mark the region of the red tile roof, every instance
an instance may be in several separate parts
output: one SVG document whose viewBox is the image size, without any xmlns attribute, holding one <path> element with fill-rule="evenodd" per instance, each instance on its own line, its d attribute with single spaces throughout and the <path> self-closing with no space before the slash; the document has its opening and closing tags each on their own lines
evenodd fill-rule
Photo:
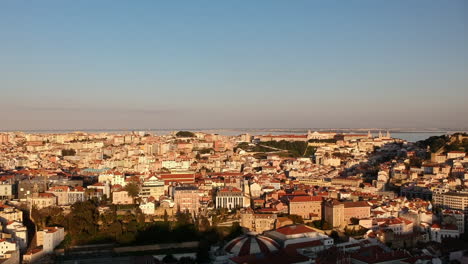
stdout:
<svg viewBox="0 0 468 264">
<path fill-rule="evenodd" d="M 301 202 L 320 202 L 322 201 L 322 197 L 320 196 L 293 196 L 291 200 L 290 199 L 290 203 Z"/>
<path fill-rule="evenodd" d="M 301 225 L 293 225 L 285 226 L 275 230 L 275 231 L 280 233 L 284 235 L 292 235 L 305 233 L 316 232 L 314 229 L 305 225 L 299 224 Z"/>
<path fill-rule="evenodd" d="M 39 193 L 39 197 L 45 197 L 50 198 L 55 197 L 55 195 L 51 193 Z"/>
</svg>

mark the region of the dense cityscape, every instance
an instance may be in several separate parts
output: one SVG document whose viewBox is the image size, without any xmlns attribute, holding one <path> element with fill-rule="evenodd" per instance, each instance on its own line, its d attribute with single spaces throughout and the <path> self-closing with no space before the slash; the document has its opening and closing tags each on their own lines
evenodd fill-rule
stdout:
<svg viewBox="0 0 468 264">
<path fill-rule="evenodd" d="M 113 263 L 322 263 L 463 263 L 467 260 L 468 238 L 465 233 L 468 210 L 468 135 L 463 133 L 430 137 L 424 141 L 410 142 L 394 137 L 387 131 L 370 131 L 365 134 L 310 131 L 306 134 L 249 135 L 229 136 L 201 132 L 179 131 L 157 136 L 142 130 L 123 134 L 86 132 L 35 134 L 11 132 L 0 133 L 0 195 L 2 199 L 0 218 L 3 229 L 0 249 L 1 263 Z"/>
<path fill-rule="evenodd" d="M 0 264 L 468 264 L 468 0 L 365 0 L 312 1 L 257 0 L 251 1 L 59 0 L 0 0 Z"/>
</svg>

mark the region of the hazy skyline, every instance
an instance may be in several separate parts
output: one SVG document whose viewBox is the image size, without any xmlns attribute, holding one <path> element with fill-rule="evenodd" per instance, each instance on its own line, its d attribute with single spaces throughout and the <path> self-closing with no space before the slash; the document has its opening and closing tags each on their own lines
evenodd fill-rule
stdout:
<svg viewBox="0 0 468 264">
<path fill-rule="evenodd" d="M 180 1 L 176 2 L 138 1 L 1 1 L 0 9 L 0 130 L 21 129 L 107 129 L 138 128 L 205 128 L 318 127 L 327 128 L 350 127 L 415 127 L 468 128 L 468 6 L 467 1 L 447 1 Z"/>
</svg>

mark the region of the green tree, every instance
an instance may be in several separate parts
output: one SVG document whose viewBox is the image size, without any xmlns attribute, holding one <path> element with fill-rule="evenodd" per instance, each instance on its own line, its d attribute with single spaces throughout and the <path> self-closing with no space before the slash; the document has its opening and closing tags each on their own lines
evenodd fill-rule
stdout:
<svg viewBox="0 0 468 264">
<path fill-rule="evenodd" d="M 328 230 L 332 229 L 332 227 L 327 221 L 323 221 L 322 228 L 324 230 Z"/>
<path fill-rule="evenodd" d="M 319 229 L 324 230 L 328 230 L 332 229 L 332 226 L 326 221 L 322 219 L 323 220 L 316 220 L 312 222 L 311 226 L 312 226 Z"/>
<path fill-rule="evenodd" d="M 316 147 L 309 147 L 311 146 L 307 147 L 307 148 L 304 154 L 304 157 L 310 157 L 314 155 L 317 149 Z"/>
<path fill-rule="evenodd" d="M 416 157 L 411 157 L 409 160 L 409 166 L 412 167 L 421 167 L 422 165 L 422 160 L 420 158 Z"/>
<path fill-rule="evenodd" d="M 113 237 L 113 238 L 117 240 L 117 239 L 123 232 L 121 223 L 119 221 L 115 221 L 109 226 L 108 231 Z"/>
<path fill-rule="evenodd" d="M 353 218 L 350 218 L 351 223 L 354 225 L 358 225 L 359 223 L 359 219 L 357 218 L 351 217 Z"/>
<path fill-rule="evenodd" d="M 239 223 L 240 222 L 233 222 L 231 227 L 229 231 L 229 234 L 224 239 L 228 241 L 231 240 L 243 234 L 242 229 L 242 228 Z"/>
<path fill-rule="evenodd" d="M 64 156 L 74 156 L 76 155 L 76 151 L 73 149 L 62 149 L 61 153 L 63 157 Z"/>
<path fill-rule="evenodd" d="M 168 222 L 168 214 L 166 208 L 164 211 L 164 217 L 163 215 L 164 222 Z"/>
<path fill-rule="evenodd" d="M 301 217 L 303 216 L 293 214 L 286 216 L 294 222 L 292 223 L 299 224 L 303 224 L 304 222 L 303 218 Z"/>
<path fill-rule="evenodd" d="M 97 208 L 95 204 L 88 200 L 83 202 L 78 202 L 72 205 L 70 214 L 68 214 L 67 219 L 68 229 L 72 236 L 75 235 L 81 236 L 81 238 L 89 238 L 89 236 L 93 236 L 97 233 L 98 229 L 98 224 L 99 214 Z"/>
<path fill-rule="evenodd" d="M 124 187 L 125 192 L 126 191 L 127 191 L 129 196 L 131 196 L 135 204 L 135 201 L 138 196 L 140 191 L 140 187 L 137 183 L 131 182 Z"/>
<path fill-rule="evenodd" d="M 64 238 L 65 239 L 61 242 L 61 246 L 66 249 L 70 248 L 70 247 L 72 244 L 72 239 L 70 235 L 71 234 L 67 234 Z"/>
<path fill-rule="evenodd" d="M 201 154 L 208 154 L 212 152 L 213 151 L 215 150 L 211 148 L 202 148 L 204 149 L 200 149 L 198 152 Z"/>
<path fill-rule="evenodd" d="M 45 216 L 43 216 L 36 206 L 37 205 L 33 205 L 31 211 L 31 217 L 33 221 L 37 227 L 38 230 L 40 230 L 44 228 L 46 223 L 45 223 L 46 221 Z"/>
<path fill-rule="evenodd" d="M 195 134 L 193 132 L 187 131 L 178 131 L 176 134 L 177 137 L 195 137 Z"/>
<path fill-rule="evenodd" d="M 191 217 L 190 213 L 186 212 L 178 212 L 176 215 L 176 220 L 178 225 L 186 225 L 191 223 Z"/>
<path fill-rule="evenodd" d="M 339 235 L 337 231 L 333 230 L 330 234 L 330 236 L 333 240 L 334 239 L 335 244 L 338 243 L 340 238 L 339 239 Z"/>
<path fill-rule="evenodd" d="M 145 221 L 146 219 L 145 215 L 139 207 L 136 207 L 135 212 L 136 216 L 136 220 L 139 227 L 141 227 L 145 225 Z"/>
<path fill-rule="evenodd" d="M 202 231 L 205 231 L 209 229 L 210 227 L 210 223 L 208 219 L 209 218 L 207 218 L 203 216 L 201 216 L 200 222 L 199 227 L 200 225 L 199 229 Z"/>
</svg>

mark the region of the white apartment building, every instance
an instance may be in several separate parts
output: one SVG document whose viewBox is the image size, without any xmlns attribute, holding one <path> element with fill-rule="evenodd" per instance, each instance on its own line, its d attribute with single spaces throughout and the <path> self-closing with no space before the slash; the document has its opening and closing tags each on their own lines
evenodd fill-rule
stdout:
<svg viewBox="0 0 468 264">
<path fill-rule="evenodd" d="M 457 238 L 460 236 L 460 232 L 459 232 L 457 227 L 455 226 L 442 226 L 438 224 L 433 224 L 430 228 L 429 233 L 430 231 L 430 240 L 433 241 L 441 243 L 443 239 L 450 238 Z"/>
<path fill-rule="evenodd" d="M 17 221 L 22 222 L 23 220 L 23 212 L 20 210 L 10 206 L 6 205 L 0 204 L 0 222 L 5 224 L 6 223 L 12 221 Z"/>
<path fill-rule="evenodd" d="M 13 239 L 17 242 L 21 250 L 25 250 L 27 247 L 27 240 L 28 242 L 27 235 L 27 228 L 20 222 L 16 221 L 12 221 L 8 223 L 7 223 L 4 229 L 6 233 L 11 234 Z"/>
<path fill-rule="evenodd" d="M 49 253 L 53 252 L 54 248 L 60 244 L 63 240 L 65 235 L 64 232 L 64 228 L 62 227 L 46 227 L 45 229 L 37 232 L 37 244 L 38 246 L 43 245 L 43 250 L 45 253 Z"/>
<path fill-rule="evenodd" d="M 16 251 L 16 243 L 14 242 L 10 239 L 0 239 L 0 258 L 4 258 L 7 252 L 12 252 Z"/>
<path fill-rule="evenodd" d="M 466 216 L 468 213 L 468 192 L 454 192 L 450 191 L 448 192 L 433 192 L 433 204 L 436 206 L 440 206 L 446 209 L 457 210 L 463 211 Z"/>
<path fill-rule="evenodd" d="M 155 211 L 155 206 L 154 202 L 147 202 L 145 203 L 141 203 L 139 206 L 143 213 L 147 215 L 154 215 Z"/>
</svg>

